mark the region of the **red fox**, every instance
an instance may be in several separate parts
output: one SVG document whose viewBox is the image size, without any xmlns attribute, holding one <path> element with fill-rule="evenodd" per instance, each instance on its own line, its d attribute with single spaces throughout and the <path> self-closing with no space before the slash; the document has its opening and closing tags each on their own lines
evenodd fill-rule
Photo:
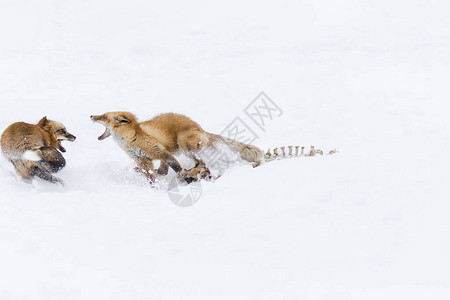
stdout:
<svg viewBox="0 0 450 300">
<path fill-rule="evenodd" d="M 210 174 L 209 170 L 199 156 L 200 151 L 205 147 L 211 146 L 216 141 L 224 143 L 239 154 L 244 160 L 253 163 L 254 168 L 264 162 L 264 152 L 257 147 L 207 132 L 198 124 L 186 116 L 180 114 L 170 113 L 161 114 L 148 121 L 138 122 L 135 116 L 128 112 L 108 112 L 101 115 L 95 115 L 90 117 L 92 121 L 100 123 L 106 127 L 105 132 L 97 139 L 102 140 L 111 135 L 123 150 L 136 162 L 139 169 L 144 174 L 153 182 L 158 175 L 167 175 L 169 166 L 175 171 L 180 179 L 188 183 L 203 178 L 208 178 Z M 182 151 L 195 162 L 194 168 L 185 171 L 173 155 L 178 150 Z M 161 160 L 159 168 L 155 171 L 152 160 Z"/>
<path fill-rule="evenodd" d="M 58 178 L 54 177 L 51 173 L 55 173 L 65 166 L 65 159 L 59 151 L 66 152 L 66 149 L 62 146 L 61 142 L 65 140 L 73 141 L 77 138 L 68 132 L 64 126 L 58 122 L 49 120 L 44 116 L 36 125 L 20 122 L 15 123 L 6 128 L 1 137 L 1 149 L 2 153 L 14 166 L 18 174 L 26 181 L 30 182 L 34 176 L 35 176 L 54 183 L 64 183 Z"/>
</svg>

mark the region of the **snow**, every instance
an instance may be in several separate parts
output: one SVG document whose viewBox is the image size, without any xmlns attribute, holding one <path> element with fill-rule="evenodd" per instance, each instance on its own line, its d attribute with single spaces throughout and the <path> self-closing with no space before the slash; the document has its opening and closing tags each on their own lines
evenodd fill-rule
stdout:
<svg viewBox="0 0 450 300">
<path fill-rule="evenodd" d="M 73 143 L 65 142 L 67 166 L 56 175 L 66 182 L 65 188 L 38 180 L 28 184 L 20 180 L 4 157 L 0 161 L 0 299 L 446 299 L 450 298 L 449 161 L 450 31 L 449 1 L 330 1 L 172 1 L 168 2 L 100 0 L 96 1 L 5 0 L 0 5 L 0 112 L 0 132 L 15 121 L 37 122 L 43 116 L 62 122 L 78 139 Z M 152 190 L 134 170 L 134 164 L 111 138 L 98 142 L 97 138 L 105 129 L 89 120 L 89 115 L 118 110 L 132 111 L 143 121 L 161 112 L 183 112 L 211 132 L 220 133 L 238 116 L 260 137 L 253 143 L 262 148 L 293 145 L 314 145 L 321 150 L 339 149 L 337 155 L 279 160 L 254 169 L 247 165 L 230 168 L 217 182 L 202 182 L 201 198 L 190 207 L 175 206 L 164 189 Z M 242 112 L 262 90 L 283 110 L 283 114 L 268 123 L 263 132 Z"/>
</svg>

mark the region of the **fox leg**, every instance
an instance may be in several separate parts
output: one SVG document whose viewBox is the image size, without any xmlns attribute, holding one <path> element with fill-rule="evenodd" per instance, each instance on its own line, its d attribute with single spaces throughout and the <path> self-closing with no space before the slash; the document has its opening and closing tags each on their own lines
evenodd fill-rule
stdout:
<svg viewBox="0 0 450 300">
<path fill-rule="evenodd" d="M 204 161 L 194 153 L 193 152 L 189 152 L 187 153 L 186 153 L 188 157 L 190 157 L 194 162 L 195 163 L 194 168 L 201 167 L 205 167 L 206 165 Z"/>
<path fill-rule="evenodd" d="M 183 170 L 179 173 L 179 177 L 180 179 L 189 183 L 197 181 L 201 179 L 210 180 L 212 177 L 210 171 L 207 167 L 203 165 L 204 166 L 197 166 L 192 168 L 188 170 Z"/>
<path fill-rule="evenodd" d="M 145 157 L 139 157 L 137 161 L 138 171 L 145 175 L 151 182 L 154 182 L 156 178 L 156 173 L 154 169 L 153 161 L 149 158 Z"/>
<path fill-rule="evenodd" d="M 205 147 L 209 145 L 209 140 L 205 134 L 205 133 L 197 131 L 186 131 L 178 134 L 177 141 L 178 146 L 182 149 L 185 154 L 193 160 L 195 164 L 194 167 L 188 170 L 183 170 L 183 176 L 186 182 L 190 183 L 197 180 L 202 179 L 211 179 L 211 175 L 210 171 L 206 166 L 205 162 L 198 156 L 199 152 Z"/>
<path fill-rule="evenodd" d="M 52 175 L 47 171 L 40 168 L 36 166 L 37 167 L 34 167 L 32 172 L 33 174 L 34 175 L 40 178 L 53 183 L 59 183 L 63 185 L 64 185 L 64 182 L 60 179 Z"/>
<path fill-rule="evenodd" d="M 168 164 L 162 161 L 161 160 L 159 168 L 156 171 L 157 174 L 163 176 L 167 175 L 168 174 L 169 166 Z"/>
<path fill-rule="evenodd" d="M 168 166 L 166 171 L 170 166 L 178 175 L 183 169 L 179 163 L 172 154 L 164 149 L 163 146 L 156 146 L 156 144 L 153 148 L 153 152 L 146 152 L 151 154 L 152 160 L 148 157 L 139 157 L 137 160 L 138 167 L 153 183 L 160 172 L 155 171 L 152 159 L 156 159 L 161 160 L 161 172 L 165 172 L 166 165 Z"/>
<path fill-rule="evenodd" d="M 140 148 L 141 150 L 147 154 L 145 158 L 148 160 L 152 160 L 152 159 L 161 161 L 161 163 L 165 163 L 177 173 L 179 173 L 182 169 L 181 165 L 179 163 L 173 155 L 168 151 L 167 151 L 163 145 L 155 143 L 156 144 L 151 144 L 144 148 L 144 147 Z M 163 167 L 162 171 L 165 168 Z M 153 165 L 152 163 L 152 167 L 153 169 Z"/>
<path fill-rule="evenodd" d="M 19 174 L 21 176 L 24 181 L 30 182 L 33 177 L 32 168 L 29 167 L 31 166 L 27 166 L 25 162 L 21 160 L 11 160 L 11 162 L 13 165 L 18 175 Z"/>
<path fill-rule="evenodd" d="M 206 177 L 206 175 L 200 174 L 201 170 L 194 170 L 193 172 L 189 172 L 189 170 L 184 170 L 174 156 L 161 145 L 157 144 L 152 146 L 152 151 L 146 151 L 146 149 L 141 149 L 149 154 L 148 155 L 152 157 L 152 159 L 156 159 L 161 160 L 161 162 L 166 164 L 176 172 L 179 179 L 183 181 L 190 182 L 198 180 L 198 177 Z M 209 175 L 209 170 L 206 168 L 202 168 L 207 170 Z"/>
<path fill-rule="evenodd" d="M 64 158 L 60 152 L 55 148 L 49 147 L 41 147 L 38 154 L 40 156 L 42 160 L 37 163 L 41 169 L 43 169 L 49 172 L 50 173 L 55 173 L 65 167 L 66 163 L 65 159 Z"/>
<path fill-rule="evenodd" d="M 183 150 L 183 152 L 195 162 L 194 168 L 200 167 L 204 167 L 205 165 L 204 161 L 197 155 L 202 150 L 205 145 L 206 147 L 208 143 L 208 139 L 204 133 L 196 131 L 192 132 L 193 131 L 185 131 L 178 134 L 177 139 L 177 143 L 179 147 Z"/>
<path fill-rule="evenodd" d="M 207 169 L 203 161 L 194 159 L 196 162 L 196 166 L 188 170 L 182 169 L 180 165 L 176 159 L 168 152 L 162 152 L 160 158 L 162 163 L 164 163 L 171 167 L 177 174 L 178 178 L 182 181 L 189 183 L 196 181 L 200 179 L 209 179 L 211 178 L 209 169 Z"/>
</svg>

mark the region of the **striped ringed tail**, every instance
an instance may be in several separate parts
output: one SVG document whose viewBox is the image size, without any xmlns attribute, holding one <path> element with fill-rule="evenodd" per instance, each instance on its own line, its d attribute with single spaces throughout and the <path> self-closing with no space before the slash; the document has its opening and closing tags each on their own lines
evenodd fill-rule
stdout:
<svg viewBox="0 0 450 300">
<path fill-rule="evenodd" d="M 322 156 L 325 153 L 321 150 L 314 147 L 316 146 L 310 146 L 310 150 L 306 151 L 304 146 L 300 147 L 301 146 L 283 146 L 278 148 L 274 148 L 271 153 L 270 147 L 264 156 L 265 162 L 267 162 L 279 159 L 291 158 L 305 156 L 305 157 L 316 156 L 317 154 Z M 324 155 L 326 155 L 330 155 L 334 154 L 338 152 L 335 148 Z"/>
</svg>

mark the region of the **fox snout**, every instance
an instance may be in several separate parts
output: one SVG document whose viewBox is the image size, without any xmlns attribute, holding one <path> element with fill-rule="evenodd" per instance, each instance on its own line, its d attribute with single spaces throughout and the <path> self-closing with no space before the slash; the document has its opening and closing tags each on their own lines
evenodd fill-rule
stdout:
<svg viewBox="0 0 450 300">
<path fill-rule="evenodd" d="M 65 136 L 67 140 L 72 142 L 76 140 L 76 136 L 75 136 L 71 134 L 69 134 L 65 135 Z"/>
<path fill-rule="evenodd" d="M 91 115 L 90 118 L 93 122 L 98 122 L 106 126 L 104 133 L 98 137 L 98 140 L 103 140 L 110 136 L 111 134 L 106 123 L 107 123 L 107 118 L 106 114 L 102 114 L 104 115 Z"/>
<path fill-rule="evenodd" d="M 104 115 L 91 115 L 90 118 L 93 122 L 100 122 L 104 123 L 101 121 L 107 121 L 107 117 L 106 114 L 102 114 Z"/>
<path fill-rule="evenodd" d="M 55 133 L 55 136 L 57 140 L 58 145 L 57 145 L 59 150 L 62 152 L 66 152 L 66 149 L 62 146 L 62 142 L 64 141 L 68 141 L 72 142 L 76 140 L 76 137 L 68 132 L 65 128 L 60 128 L 62 129 L 58 129 Z"/>
<path fill-rule="evenodd" d="M 59 129 L 55 134 L 56 138 L 59 140 L 64 141 L 64 140 L 72 142 L 76 140 L 76 136 L 75 136 L 63 129 Z"/>
</svg>

